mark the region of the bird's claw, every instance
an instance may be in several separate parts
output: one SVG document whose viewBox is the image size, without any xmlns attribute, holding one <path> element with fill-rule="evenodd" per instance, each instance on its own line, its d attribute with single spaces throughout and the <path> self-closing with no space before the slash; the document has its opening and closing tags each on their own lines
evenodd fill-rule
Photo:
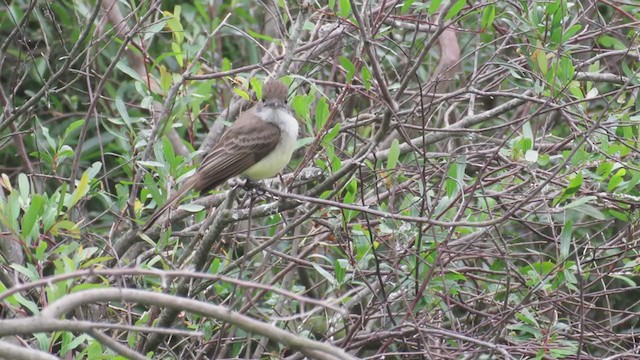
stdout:
<svg viewBox="0 0 640 360">
<path fill-rule="evenodd" d="M 253 192 L 259 195 L 266 194 L 262 183 L 253 180 L 248 178 L 235 178 L 228 181 L 229 186 L 242 188 L 244 190 L 249 193 Z"/>
</svg>

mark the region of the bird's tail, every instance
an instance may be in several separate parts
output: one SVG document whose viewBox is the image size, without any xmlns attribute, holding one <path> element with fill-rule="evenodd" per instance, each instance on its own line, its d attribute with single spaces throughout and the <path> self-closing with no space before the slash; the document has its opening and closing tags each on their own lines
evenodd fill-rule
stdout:
<svg viewBox="0 0 640 360">
<path fill-rule="evenodd" d="M 172 206 L 176 203 L 190 190 L 195 186 L 195 182 L 193 177 L 180 186 L 180 189 L 170 196 L 164 204 L 154 212 L 141 229 L 145 232 L 159 219 L 168 208 Z"/>
</svg>

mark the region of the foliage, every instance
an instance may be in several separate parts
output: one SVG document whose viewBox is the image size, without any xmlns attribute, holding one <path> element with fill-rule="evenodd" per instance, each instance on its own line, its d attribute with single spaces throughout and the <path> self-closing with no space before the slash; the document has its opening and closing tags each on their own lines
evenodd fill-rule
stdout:
<svg viewBox="0 0 640 360">
<path fill-rule="evenodd" d="M 13 1 L 0 6 L 0 162 L 0 338 L 0 356 L 6 357 L 17 343 L 32 355 L 42 352 L 73 358 L 278 358 L 298 354 L 342 358 L 395 356 L 437 358 L 601 358 L 635 353 L 637 312 L 640 127 L 638 6 L 622 1 L 593 2 L 543 1 L 399 1 L 255 2 L 246 0 L 178 2 Z M 302 125 L 296 154 L 281 177 L 265 182 L 263 192 L 223 186 L 209 194 L 193 194 L 160 225 L 141 235 L 138 228 L 195 170 L 200 159 L 236 115 L 261 96 L 261 82 L 274 73 L 290 85 L 290 106 Z"/>
</svg>

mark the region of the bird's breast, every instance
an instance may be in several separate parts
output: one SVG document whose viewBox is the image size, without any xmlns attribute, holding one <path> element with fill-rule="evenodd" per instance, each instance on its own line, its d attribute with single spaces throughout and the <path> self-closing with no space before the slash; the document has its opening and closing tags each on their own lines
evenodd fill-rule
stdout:
<svg viewBox="0 0 640 360">
<path fill-rule="evenodd" d="M 279 141 L 275 148 L 266 156 L 248 169 L 242 173 L 254 180 L 260 180 L 273 177 L 281 171 L 288 164 L 295 149 L 299 128 L 297 121 L 290 113 L 284 110 L 276 109 L 265 109 L 259 114 L 264 120 L 278 126 L 281 132 Z"/>
</svg>

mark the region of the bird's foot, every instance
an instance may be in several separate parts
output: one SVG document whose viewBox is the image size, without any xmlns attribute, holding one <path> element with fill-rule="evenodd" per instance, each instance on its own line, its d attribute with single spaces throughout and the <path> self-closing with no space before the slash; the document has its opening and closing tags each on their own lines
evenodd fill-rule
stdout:
<svg viewBox="0 0 640 360">
<path fill-rule="evenodd" d="M 260 182 L 255 181 L 249 178 L 235 178 L 228 181 L 229 184 L 234 187 L 238 187 L 243 189 L 248 193 L 255 193 L 259 195 L 265 194 L 264 185 Z"/>
<path fill-rule="evenodd" d="M 245 178 L 245 183 L 243 187 L 245 191 L 250 192 L 256 193 L 258 195 L 264 195 L 265 193 L 264 184 L 260 182 L 252 180 L 253 179 Z"/>
</svg>

